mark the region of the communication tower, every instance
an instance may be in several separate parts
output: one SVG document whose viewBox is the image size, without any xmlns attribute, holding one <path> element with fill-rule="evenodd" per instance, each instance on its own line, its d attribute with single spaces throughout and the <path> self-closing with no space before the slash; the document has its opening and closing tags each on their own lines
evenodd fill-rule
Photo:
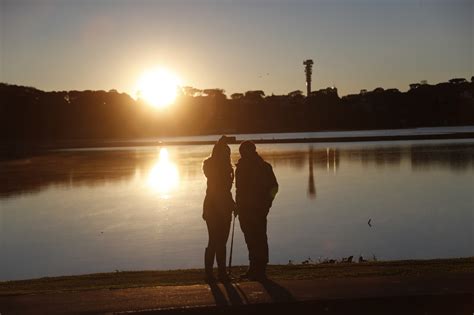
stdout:
<svg viewBox="0 0 474 315">
<path fill-rule="evenodd" d="M 306 80 L 307 92 L 307 96 L 309 96 L 312 90 L 311 88 L 311 84 L 312 72 L 313 61 L 312 59 L 308 59 L 303 62 L 303 64 L 305 67 Z"/>
</svg>

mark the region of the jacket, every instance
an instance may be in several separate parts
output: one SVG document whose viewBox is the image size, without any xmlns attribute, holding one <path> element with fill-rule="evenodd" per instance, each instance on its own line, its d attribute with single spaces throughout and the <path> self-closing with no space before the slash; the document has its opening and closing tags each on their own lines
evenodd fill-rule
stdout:
<svg viewBox="0 0 474 315">
<path fill-rule="evenodd" d="M 278 191 L 278 184 L 271 165 L 263 160 L 257 153 L 249 157 L 241 158 L 238 162 L 236 169 L 236 202 L 239 215 L 262 216 L 267 215 L 275 197 Z"/>
<path fill-rule="evenodd" d="M 231 219 L 231 215 L 235 208 L 235 203 L 232 196 L 231 190 L 234 178 L 234 172 L 231 166 L 224 166 L 220 165 L 211 157 L 203 161 L 203 171 L 207 179 L 207 185 L 206 194 L 203 205 L 203 219 L 207 220 L 211 218 L 224 219 Z"/>
</svg>

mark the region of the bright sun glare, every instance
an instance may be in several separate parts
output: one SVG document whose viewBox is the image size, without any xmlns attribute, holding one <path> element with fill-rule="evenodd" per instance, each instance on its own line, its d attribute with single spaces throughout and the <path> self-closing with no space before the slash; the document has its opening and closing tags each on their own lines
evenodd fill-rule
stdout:
<svg viewBox="0 0 474 315">
<path fill-rule="evenodd" d="M 143 73 L 137 83 L 137 97 L 142 99 L 154 107 L 165 107 L 173 103 L 176 99 L 180 81 L 176 75 L 168 70 L 163 68 L 154 68 L 156 69 L 151 69 Z"/>
<path fill-rule="evenodd" d="M 168 150 L 165 148 L 161 148 L 159 154 L 158 161 L 152 168 L 149 173 L 148 180 L 148 185 L 156 191 L 161 194 L 165 196 L 178 186 L 179 182 L 179 174 L 177 166 L 170 160 Z"/>
</svg>

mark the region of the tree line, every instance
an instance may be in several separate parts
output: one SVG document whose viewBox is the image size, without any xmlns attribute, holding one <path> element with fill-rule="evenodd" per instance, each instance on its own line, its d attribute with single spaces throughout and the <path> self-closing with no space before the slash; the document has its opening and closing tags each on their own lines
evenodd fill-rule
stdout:
<svg viewBox="0 0 474 315">
<path fill-rule="evenodd" d="M 342 130 L 382 129 L 439 126 L 474 125 L 474 84 L 472 77 L 470 82 L 464 79 L 454 79 L 434 85 L 425 83 L 412 84 L 407 92 L 391 89 L 376 88 L 372 91 L 363 90 L 359 93 L 340 97 L 336 88 L 321 89 L 306 96 L 299 90 L 283 95 L 267 95 L 261 90 L 248 91 L 244 93 L 235 93 L 227 97 L 223 89 L 209 89 L 201 90 L 190 87 L 183 87 L 174 105 L 162 110 L 158 110 L 126 94 L 115 91 L 60 91 L 46 92 L 34 88 L 0 83 L 1 143 L 42 142 L 79 139 L 88 140 L 187 135 L 221 134 Z"/>
</svg>

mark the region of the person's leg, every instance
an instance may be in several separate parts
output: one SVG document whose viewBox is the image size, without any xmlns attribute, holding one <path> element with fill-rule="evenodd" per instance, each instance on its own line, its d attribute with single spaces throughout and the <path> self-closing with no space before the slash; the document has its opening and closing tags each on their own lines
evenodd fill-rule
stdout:
<svg viewBox="0 0 474 315">
<path fill-rule="evenodd" d="M 262 248 L 261 246 L 262 257 L 262 261 L 265 265 L 266 264 L 269 262 L 269 249 L 268 245 L 267 228 L 267 220 L 265 217 L 261 222 L 260 230 L 261 232 L 261 240 Z"/>
<path fill-rule="evenodd" d="M 256 277 L 262 279 L 266 277 L 265 273 L 266 271 L 266 267 L 268 263 L 269 259 L 269 254 L 267 232 L 267 222 L 266 218 L 258 221 L 255 228 L 255 239 L 256 245 L 255 243 L 256 267 Z"/>
<path fill-rule="evenodd" d="M 247 217 L 239 215 L 239 220 L 242 231 L 244 235 L 245 241 L 248 249 L 249 255 L 248 254 L 249 260 L 249 268 L 246 273 L 242 275 L 243 278 L 247 278 L 252 277 L 255 273 L 255 264 L 256 260 L 255 253 L 256 252 L 255 247 L 255 239 L 254 232 L 255 228 L 254 228 L 252 220 Z"/>
<path fill-rule="evenodd" d="M 211 280 L 214 278 L 213 274 L 213 270 L 214 260 L 216 253 L 216 246 L 217 248 L 216 241 L 217 237 L 216 236 L 216 225 L 214 221 L 209 219 L 206 221 L 208 232 L 208 245 L 206 249 L 205 250 L 205 272 L 207 280 Z"/>
<path fill-rule="evenodd" d="M 231 222 L 228 218 L 223 218 L 220 223 L 218 227 L 218 236 L 216 244 L 217 244 L 216 253 L 216 260 L 218 268 L 218 276 L 221 281 L 228 281 L 229 279 L 227 275 L 226 268 L 226 246 L 229 234 Z"/>
</svg>

